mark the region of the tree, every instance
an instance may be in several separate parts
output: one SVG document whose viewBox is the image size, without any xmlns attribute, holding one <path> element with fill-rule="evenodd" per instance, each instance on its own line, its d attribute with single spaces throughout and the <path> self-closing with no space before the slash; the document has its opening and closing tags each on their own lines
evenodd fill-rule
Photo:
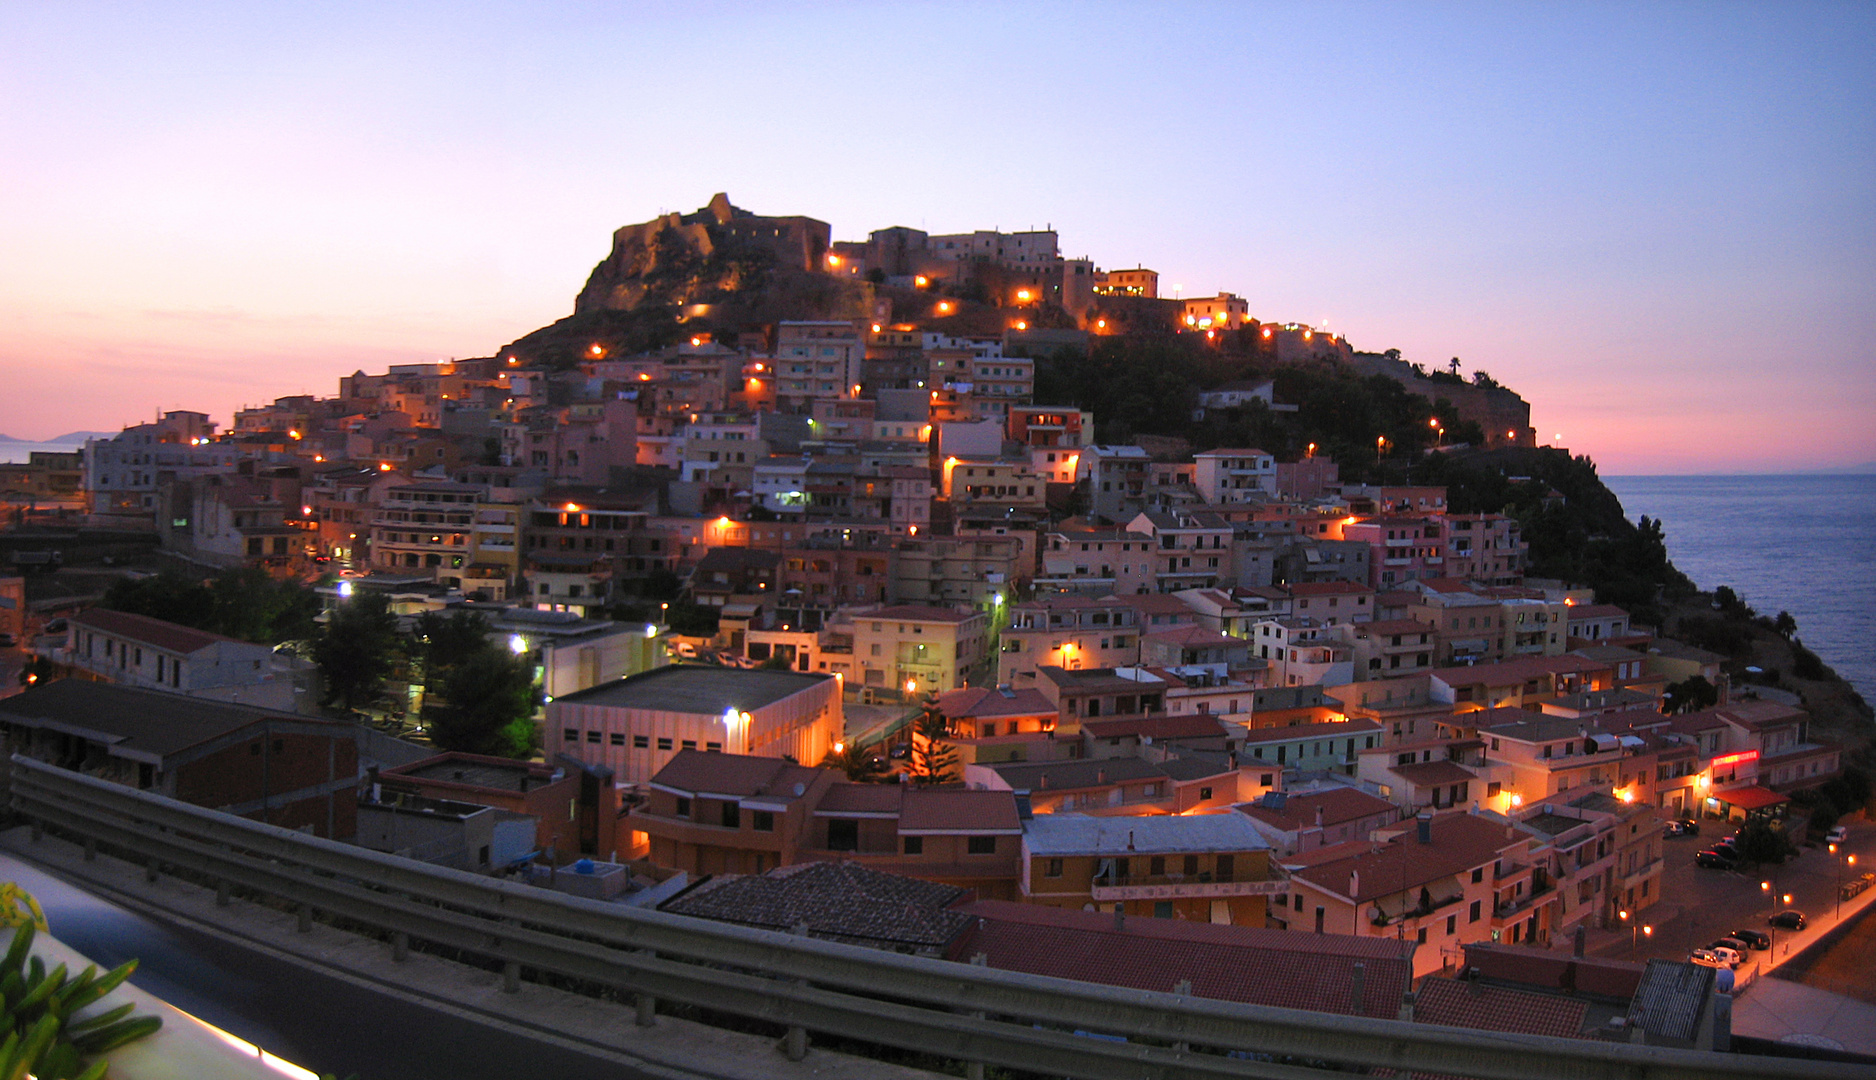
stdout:
<svg viewBox="0 0 1876 1080">
<path fill-rule="evenodd" d="M 490 626 L 485 616 L 477 611 L 458 610 L 447 614 L 440 612 L 423 612 L 414 623 L 409 647 L 412 654 L 421 661 L 426 683 L 440 681 L 448 670 L 462 663 L 479 661 L 483 654 L 492 648 L 489 636 Z"/>
<path fill-rule="evenodd" d="M 317 595 L 299 582 L 277 579 L 258 568 L 231 568 L 203 581 L 170 570 L 148 578 L 119 580 L 108 589 L 101 606 L 142 615 L 246 641 L 272 645 L 314 637 L 319 604 Z"/>
<path fill-rule="evenodd" d="M 400 654 L 402 641 L 395 616 L 390 610 L 387 596 L 369 591 L 344 600 L 330 615 L 327 624 L 314 641 L 312 653 L 325 681 L 324 706 L 336 704 L 351 712 L 378 697 Z"/>
<path fill-rule="evenodd" d="M 841 770 L 850 782 L 865 783 L 878 783 L 887 777 L 887 768 L 871 750 L 863 750 L 855 745 L 847 744 L 837 751 L 830 750 L 820 763 L 820 767 Z"/>
<path fill-rule="evenodd" d="M 1719 701 L 1718 689 L 1702 676 L 1697 674 L 1680 682 L 1669 684 L 1664 690 L 1664 711 L 1671 714 L 1688 713 L 1715 706 Z"/>
<path fill-rule="evenodd" d="M 541 699 L 529 660 L 487 645 L 480 654 L 449 667 L 438 689 L 444 702 L 433 711 L 429 725 L 431 740 L 438 749 L 507 757 L 522 757 L 531 753 L 537 744 L 536 727 L 531 718 Z"/>
<path fill-rule="evenodd" d="M 1763 819 L 1754 819 L 1740 830 L 1736 848 L 1742 860 L 1754 863 L 1781 863 L 1788 857 L 1797 853 L 1797 849 L 1783 832 L 1772 829 Z"/>
<path fill-rule="evenodd" d="M 1787 611 L 1781 610 L 1777 615 L 1774 621 L 1774 630 L 1783 637 L 1790 638 L 1795 634 L 1797 627 L 1794 617 Z"/>
<path fill-rule="evenodd" d="M 910 773 L 921 786 L 945 784 L 957 780 L 957 762 L 955 749 L 948 740 L 952 737 L 947 720 L 934 697 L 924 704 L 922 713 L 914 726 L 911 743 Z"/>
</svg>

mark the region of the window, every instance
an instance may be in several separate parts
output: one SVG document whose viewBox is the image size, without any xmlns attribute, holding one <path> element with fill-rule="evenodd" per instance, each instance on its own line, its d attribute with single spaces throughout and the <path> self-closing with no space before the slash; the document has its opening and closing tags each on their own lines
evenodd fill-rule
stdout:
<svg viewBox="0 0 1876 1080">
<path fill-rule="evenodd" d="M 828 824 L 828 849 L 835 851 L 856 851 L 858 847 L 858 821 L 853 819 L 831 819 Z"/>
<path fill-rule="evenodd" d="M 603 737 L 603 733 L 597 730 L 591 730 L 586 733 L 586 742 L 590 744 L 597 744 L 602 742 Z"/>
<path fill-rule="evenodd" d="M 676 798 L 675 809 L 675 816 L 689 818 L 691 811 L 691 799 L 688 797 L 680 796 Z"/>
<path fill-rule="evenodd" d="M 1182 872 L 1186 875 L 1193 876 L 1198 873 L 1199 861 L 1198 856 L 1194 854 L 1189 854 L 1184 856 Z"/>
<path fill-rule="evenodd" d="M 1060 858 L 1051 858 L 1045 861 L 1044 876 L 1052 878 L 1058 878 L 1062 876 L 1063 870 L 1063 860 Z"/>
<path fill-rule="evenodd" d="M 625 734 L 621 732 L 610 733 L 609 740 L 610 745 L 622 747 L 625 745 Z"/>
<path fill-rule="evenodd" d="M 1234 870 L 1234 856 L 1230 854 L 1219 854 L 1215 860 L 1215 872 L 1218 879 L 1222 881 L 1230 881 Z"/>
<path fill-rule="evenodd" d="M 1164 856 L 1152 856 L 1149 862 L 1149 876 L 1160 876 L 1164 875 L 1166 871 L 1166 864 Z"/>
<path fill-rule="evenodd" d="M 1449 936 L 1453 935 L 1456 931 L 1456 915 L 1449 915 L 1446 921 L 1445 934 Z"/>
<path fill-rule="evenodd" d="M 1201 787 L 1199 790 L 1199 797 L 1201 801 L 1210 801 L 1213 797 L 1213 788 L 1209 787 Z"/>
<path fill-rule="evenodd" d="M 694 750 L 697 748 L 697 744 L 695 740 L 686 739 L 682 741 L 681 748 L 685 750 Z"/>
<path fill-rule="evenodd" d="M 1476 922 L 1480 920 L 1481 916 L 1481 901 L 1475 900 L 1471 902 L 1469 912 L 1469 922 Z"/>
<path fill-rule="evenodd" d="M 720 752 L 722 749 L 722 743 L 715 741 L 709 741 L 705 743 L 705 752 Z"/>
<path fill-rule="evenodd" d="M 996 836 L 972 836 L 967 838 L 967 853 L 974 855 L 996 854 Z"/>
<path fill-rule="evenodd" d="M 668 737 L 659 737 L 657 741 L 657 749 L 663 751 L 669 751 L 673 748 L 672 739 Z"/>
<path fill-rule="evenodd" d="M 734 802 L 723 802 L 721 806 L 721 824 L 728 828 L 740 828 L 740 806 Z"/>
<path fill-rule="evenodd" d="M 903 854 L 908 855 L 923 855 L 923 836 L 905 836 L 903 840 Z"/>
<path fill-rule="evenodd" d="M 573 743 L 579 742 L 579 733 L 578 729 L 572 728 L 565 728 L 563 732 L 563 741 Z"/>
<path fill-rule="evenodd" d="M 1154 917 L 1161 919 L 1170 919 L 1174 917 L 1174 906 L 1172 901 L 1156 901 L 1154 905 Z"/>
<path fill-rule="evenodd" d="M 635 749 L 644 749 L 649 748 L 649 736 L 645 735 L 634 735 L 632 739 L 632 744 Z"/>
<path fill-rule="evenodd" d="M 752 812 L 752 827 L 755 831 L 768 832 L 774 832 L 774 814 L 770 811 L 757 810 Z"/>
</svg>

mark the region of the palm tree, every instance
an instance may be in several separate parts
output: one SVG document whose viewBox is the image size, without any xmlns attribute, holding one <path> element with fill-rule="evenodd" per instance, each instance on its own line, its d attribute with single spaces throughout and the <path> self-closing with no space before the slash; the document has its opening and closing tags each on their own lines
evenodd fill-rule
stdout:
<svg viewBox="0 0 1876 1080">
<path fill-rule="evenodd" d="M 883 761 L 869 750 L 864 750 L 857 745 L 837 744 L 838 749 L 829 751 L 820 763 L 820 767 L 841 770 L 849 781 L 860 783 L 876 783 L 885 780 L 888 771 Z"/>
</svg>

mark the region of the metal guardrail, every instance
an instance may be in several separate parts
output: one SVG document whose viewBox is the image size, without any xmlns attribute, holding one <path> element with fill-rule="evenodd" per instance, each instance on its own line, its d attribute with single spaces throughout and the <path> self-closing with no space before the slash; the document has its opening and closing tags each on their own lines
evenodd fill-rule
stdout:
<svg viewBox="0 0 1876 1080">
<path fill-rule="evenodd" d="M 1076 1077 L 1151 1080 L 1244 1077 L 1302 1080 L 1353 1066 L 1504 1080 L 1701 1080 L 1730 1077 L 1803 1077 L 1811 1080 L 1868 1075 L 1861 1067 L 1503 1033 L 1333 1015 L 1110 987 L 893 953 L 613 905 L 397 858 L 183 804 L 15 756 L 11 768 L 13 809 L 34 824 L 121 849 L 144 861 L 152 878 L 165 866 L 184 868 L 228 886 L 239 886 L 300 904 L 303 926 L 315 909 L 391 932 L 398 952 L 411 937 L 501 961 L 511 987 L 526 967 L 616 988 L 637 998 L 640 1024 L 651 1024 L 660 998 L 786 1026 L 790 1057 L 806 1052 L 806 1033 L 815 1032 L 960 1060 Z"/>
</svg>

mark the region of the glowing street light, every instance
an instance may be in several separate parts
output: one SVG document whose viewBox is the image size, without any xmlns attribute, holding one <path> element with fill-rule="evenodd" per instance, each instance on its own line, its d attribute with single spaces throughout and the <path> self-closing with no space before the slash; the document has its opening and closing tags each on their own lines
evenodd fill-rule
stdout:
<svg viewBox="0 0 1876 1080">
<path fill-rule="evenodd" d="M 522 636 L 518 634 L 512 634 L 508 640 L 508 645 L 512 653 L 518 656 L 523 655 L 528 651 L 528 645 L 526 639 Z"/>
</svg>

